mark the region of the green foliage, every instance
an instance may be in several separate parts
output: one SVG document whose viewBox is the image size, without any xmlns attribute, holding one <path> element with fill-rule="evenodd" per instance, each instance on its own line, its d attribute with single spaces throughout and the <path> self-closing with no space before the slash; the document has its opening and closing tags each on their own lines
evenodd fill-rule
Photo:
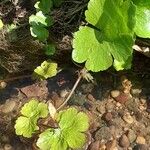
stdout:
<svg viewBox="0 0 150 150">
<path fill-rule="evenodd" d="M 72 55 L 73 60 L 79 63 L 87 62 L 85 63 L 86 69 L 96 72 L 104 70 L 108 68 L 113 64 L 117 70 L 122 69 L 126 66 L 130 66 L 127 63 L 132 54 L 132 46 L 134 42 L 134 27 L 135 7 L 131 1 L 129 0 L 122 1 L 118 0 L 91 0 L 88 4 L 88 9 L 85 13 L 86 17 L 86 21 L 94 27 L 84 26 L 86 27 L 80 27 L 78 31 L 74 34 L 73 47 L 74 49 Z"/>
<path fill-rule="evenodd" d="M 1 19 L 0 20 L 0 31 L 2 29 L 4 25 Z"/>
<path fill-rule="evenodd" d="M 59 112 L 56 118 L 57 123 L 58 121 L 59 127 L 60 128 L 54 129 L 52 128 L 48 129 L 42 133 L 40 135 L 38 140 L 37 141 L 37 146 L 42 150 L 59 150 L 59 149 L 63 150 L 67 150 L 68 148 L 69 147 L 74 149 L 75 148 L 81 148 L 84 144 L 86 140 L 86 137 L 84 132 L 87 131 L 87 130 L 89 126 L 88 120 L 88 116 L 82 112 L 78 112 L 78 110 L 74 108 L 69 108 L 69 109 L 62 111 Z"/>
<path fill-rule="evenodd" d="M 136 22 L 135 31 L 136 35 L 138 35 L 140 37 L 146 38 L 150 38 L 150 1 L 148 0 L 133 0 L 133 1 L 137 7 L 136 10 Z"/>
<path fill-rule="evenodd" d="M 28 103 L 27 103 L 22 107 L 21 111 L 21 115 L 16 121 L 15 128 L 17 136 L 18 135 L 23 135 L 23 136 L 28 138 L 32 137 L 32 134 L 36 132 L 35 131 L 39 129 L 38 125 L 37 127 L 37 122 L 39 118 L 43 118 L 47 117 L 48 113 L 48 109 L 47 105 L 43 103 L 39 103 L 37 100 L 33 99 Z"/>
<path fill-rule="evenodd" d="M 55 76 L 57 73 L 57 63 L 55 63 L 49 60 L 50 61 L 45 61 L 40 65 L 42 66 L 38 66 L 34 71 L 34 76 L 41 79 L 42 80 Z"/>
<path fill-rule="evenodd" d="M 45 46 L 45 54 L 49 56 L 53 55 L 54 54 L 56 50 L 54 44 L 49 44 Z"/>
</svg>

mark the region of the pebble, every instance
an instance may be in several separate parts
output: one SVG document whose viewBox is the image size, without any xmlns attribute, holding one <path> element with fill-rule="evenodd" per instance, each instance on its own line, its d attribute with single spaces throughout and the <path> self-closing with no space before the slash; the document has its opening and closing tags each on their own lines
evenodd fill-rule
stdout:
<svg viewBox="0 0 150 150">
<path fill-rule="evenodd" d="M 65 98 L 69 93 L 69 91 L 65 89 L 60 91 L 60 96 L 61 98 Z"/>
<path fill-rule="evenodd" d="M 112 135 L 110 133 L 110 129 L 109 128 L 104 126 L 105 127 L 102 127 L 96 132 L 95 137 L 96 140 L 103 140 L 107 141 L 111 139 Z"/>
<path fill-rule="evenodd" d="M 110 93 L 112 98 L 115 98 L 119 96 L 120 95 L 120 91 L 118 90 L 112 90 L 114 91 L 110 91 L 112 92 Z"/>
<path fill-rule="evenodd" d="M 117 144 L 116 140 L 111 140 L 113 141 L 108 141 L 106 144 L 106 150 L 118 150 L 117 145 Z"/>
<path fill-rule="evenodd" d="M 16 102 L 13 100 L 9 100 L 11 101 L 7 101 L 3 106 L 2 104 L 1 111 L 4 113 L 9 113 L 13 111 L 16 106 Z"/>
<path fill-rule="evenodd" d="M 146 144 L 146 142 L 145 138 L 141 136 L 137 136 L 136 141 L 136 143 L 141 144 Z"/>
<path fill-rule="evenodd" d="M 111 91 L 111 96 L 118 102 L 122 104 L 123 104 L 128 101 L 131 97 L 129 94 L 124 93 L 117 90 L 113 90 L 115 91 Z"/>
<path fill-rule="evenodd" d="M 130 113 L 127 113 L 123 115 L 123 120 L 128 123 L 131 124 L 135 121 L 134 120 L 132 116 L 131 117 Z"/>
<path fill-rule="evenodd" d="M 134 131 L 130 129 L 127 131 L 127 136 L 131 144 L 132 143 L 136 140 L 136 135 Z"/>
<path fill-rule="evenodd" d="M 100 141 L 95 141 L 91 143 L 89 147 L 89 150 L 99 150 L 100 145 Z"/>
<path fill-rule="evenodd" d="M 5 144 L 4 146 L 4 150 L 14 150 L 12 146 L 9 144 Z"/>
<path fill-rule="evenodd" d="M 96 110 L 102 114 L 104 114 L 106 111 L 106 109 L 104 105 L 103 104 L 99 104 L 96 108 Z"/>
<path fill-rule="evenodd" d="M 132 149 L 135 150 L 149 150 L 148 146 L 143 144 L 139 144 L 137 145 Z"/>
<path fill-rule="evenodd" d="M 105 107 L 108 112 L 114 111 L 113 110 L 115 106 L 112 102 L 107 102 L 109 103 L 106 103 Z"/>
<path fill-rule="evenodd" d="M 130 143 L 128 137 L 124 134 L 120 137 L 119 142 L 119 144 L 120 146 L 125 148 L 129 147 Z"/>
<path fill-rule="evenodd" d="M 1 82 L 0 83 L 0 89 L 5 89 L 7 85 L 7 83 L 3 81 Z"/>
<path fill-rule="evenodd" d="M 106 113 L 101 117 L 107 122 L 111 121 L 113 117 L 111 113 L 109 112 L 107 113 Z"/>
<path fill-rule="evenodd" d="M 88 94 L 87 98 L 91 101 L 95 101 L 95 99 L 92 94 Z"/>
</svg>

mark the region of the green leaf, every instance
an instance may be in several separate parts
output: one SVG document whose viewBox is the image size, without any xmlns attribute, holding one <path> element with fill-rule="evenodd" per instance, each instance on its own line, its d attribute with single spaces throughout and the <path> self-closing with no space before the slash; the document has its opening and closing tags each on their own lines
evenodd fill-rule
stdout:
<svg viewBox="0 0 150 150">
<path fill-rule="evenodd" d="M 62 130 L 62 134 L 64 138 L 67 142 L 70 147 L 73 148 L 81 148 L 84 144 L 86 140 L 85 134 L 81 132 L 86 132 L 89 126 L 88 117 L 85 113 L 81 112 L 78 112 L 78 110 L 74 108 L 69 108 L 69 109 L 62 111 L 60 111 L 57 117 L 57 121 L 59 122 L 59 125 Z"/>
<path fill-rule="evenodd" d="M 35 76 L 40 78 L 41 79 L 45 79 L 55 76 L 57 73 L 57 63 L 55 63 L 49 60 L 50 61 L 45 61 L 40 65 L 42 66 L 38 66 L 34 71 L 34 74 Z"/>
<path fill-rule="evenodd" d="M 49 129 L 40 134 L 39 139 L 37 141 L 37 146 L 42 150 L 67 150 L 68 145 L 66 141 L 65 141 L 61 135 L 61 133 L 60 129 Z"/>
<path fill-rule="evenodd" d="M 0 20 L 0 31 L 2 29 L 4 25 L 1 19 Z"/>
<path fill-rule="evenodd" d="M 74 148 L 83 148 L 81 147 L 85 144 L 86 138 L 85 133 L 82 132 L 84 132 L 88 129 L 89 125 L 89 122 L 88 118 L 86 114 L 82 112 L 78 112 L 78 110 L 74 108 L 69 108 L 69 109 L 61 111 L 57 114 L 56 121 L 57 119 L 60 128 L 56 129 L 49 129 L 40 134 L 39 138 L 37 141 L 37 146 L 42 150 L 59 150 L 59 149 L 63 150 L 67 150 L 69 148 L 67 147 Z"/>
<path fill-rule="evenodd" d="M 46 104 L 42 103 L 40 103 L 36 100 L 32 99 L 31 101 L 30 99 L 30 102 L 25 104 L 22 108 L 21 110 L 21 114 L 27 117 L 31 118 L 31 117 L 36 120 L 40 118 L 44 118 L 47 117 L 48 113 L 48 106 Z"/>
<path fill-rule="evenodd" d="M 35 131 L 39 129 L 37 125 L 37 122 L 39 118 L 43 118 L 47 117 L 48 113 L 48 107 L 47 105 L 43 103 L 39 103 L 37 100 L 33 99 L 28 103 L 27 103 L 23 106 L 21 110 L 21 115 L 23 115 L 19 117 L 16 121 L 15 127 L 16 131 L 16 134 L 19 135 L 23 135 L 24 137 L 28 137 L 28 138 L 32 136 L 33 133 L 35 133 Z"/>
<path fill-rule="evenodd" d="M 25 117 L 21 117 L 23 116 L 19 117 L 16 121 L 15 128 L 17 136 L 18 135 L 23 135 L 23 136 L 28 138 L 32 137 L 32 134 L 36 132 L 35 131 L 39 129 L 38 126 L 37 126 L 35 121 L 29 118 Z"/>
<path fill-rule="evenodd" d="M 122 36 L 115 39 L 114 41 L 110 42 L 105 41 L 101 42 L 99 41 L 101 34 L 100 32 L 88 27 L 80 27 L 79 31 L 75 33 L 74 37 L 73 46 L 74 49 L 72 55 L 73 60 L 79 63 L 82 63 L 86 61 L 86 63 L 85 65 L 87 69 L 92 71 L 95 72 L 105 70 L 110 67 L 113 63 L 113 59 L 112 56 L 118 61 L 126 62 L 126 61 L 131 54 L 132 54 L 132 50 L 133 40 L 131 35 L 122 35 Z M 85 41 L 89 41 L 90 42 L 85 42 Z"/>
<path fill-rule="evenodd" d="M 35 7 L 42 11 L 42 12 L 46 14 L 50 12 L 51 8 L 53 7 L 53 3 L 52 0 L 41 0 Z"/>
<path fill-rule="evenodd" d="M 32 36 L 39 39 L 40 41 L 44 41 L 48 38 L 49 34 L 48 30 L 43 27 L 42 27 L 39 25 L 35 25 L 30 27 L 30 31 Z"/>
<path fill-rule="evenodd" d="M 54 44 L 49 44 L 45 46 L 45 54 L 49 56 L 54 55 L 54 54 L 56 50 Z"/>
<path fill-rule="evenodd" d="M 135 3 L 137 7 L 136 12 L 136 21 L 135 32 L 137 36 L 145 38 L 150 38 L 150 1 L 148 0 L 134 0 L 134 4 Z"/>
<path fill-rule="evenodd" d="M 88 5 L 88 9 L 85 13 L 86 17 L 86 20 L 95 27 L 93 28 L 85 26 L 86 27 L 80 27 L 78 31 L 74 34 L 73 47 L 74 49 L 72 55 L 73 60 L 79 63 L 87 62 L 85 63 L 86 69 L 96 72 L 108 69 L 113 63 L 114 58 L 117 62 L 121 62 L 125 64 L 127 60 L 132 54 L 132 46 L 134 42 L 134 25 L 135 7 L 131 1 L 129 0 L 122 1 L 118 0 L 91 0 Z"/>
<path fill-rule="evenodd" d="M 29 17 L 29 21 L 30 25 L 34 26 L 38 26 L 37 25 L 41 27 L 48 27 L 52 25 L 53 25 L 53 21 L 52 17 L 48 16 L 49 15 L 44 15 L 42 11 L 40 11 L 35 14 L 37 15 L 32 15 Z"/>
</svg>

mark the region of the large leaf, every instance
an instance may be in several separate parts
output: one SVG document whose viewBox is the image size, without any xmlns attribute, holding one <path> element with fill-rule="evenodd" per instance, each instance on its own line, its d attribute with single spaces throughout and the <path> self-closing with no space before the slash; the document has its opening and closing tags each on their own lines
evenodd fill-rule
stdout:
<svg viewBox="0 0 150 150">
<path fill-rule="evenodd" d="M 145 38 L 150 38 L 150 1 L 148 0 L 133 0 L 137 7 L 136 12 L 136 21 L 135 32 L 137 36 Z"/>
<path fill-rule="evenodd" d="M 124 35 L 115 39 L 115 40 L 110 42 L 104 41 L 100 42 L 99 39 L 98 35 L 101 36 L 101 34 L 100 32 L 88 27 L 80 27 L 79 31 L 75 33 L 74 38 L 73 46 L 74 50 L 73 51 L 72 56 L 75 61 L 79 63 L 84 63 L 82 62 L 86 61 L 86 64 L 85 65 L 87 69 L 92 71 L 96 72 L 104 70 L 108 68 L 112 65 L 113 61 L 112 55 L 117 61 L 122 62 L 126 62 L 127 58 L 131 56 L 132 52 L 132 48 L 133 42 L 132 37 L 130 34 Z M 85 41 L 89 41 L 90 42 L 85 42 Z"/>
<path fill-rule="evenodd" d="M 34 71 L 34 75 L 42 80 L 42 79 L 46 79 L 54 76 L 57 74 L 57 63 L 55 63 L 51 61 L 45 61 L 40 65 L 42 66 L 38 66 Z"/>
<path fill-rule="evenodd" d="M 16 121 L 15 127 L 16 133 L 17 135 L 21 135 L 28 138 L 32 137 L 32 135 L 35 131 L 39 129 L 37 125 L 36 126 L 36 121 L 26 117 L 20 116 L 22 117 L 19 117 Z"/>
<path fill-rule="evenodd" d="M 105 70 L 110 67 L 113 63 L 114 58 L 117 62 L 122 64 L 122 66 L 127 66 L 127 64 L 126 63 L 130 56 L 131 59 L 132 51 L 132 47 L 134 40 L 133 35 L 134 37 L 134 25 L 135 7 L 131 1 L 129 0 L 122 1 L 118 0 L 91 0 L 88 5 L 88 9 L 85 13 L 86 16 L 86 20 L 95 27 L 93 28 L 85 26 L 86 27 L 80 27 L 79 31 L 74 34 L 73 47 L 74 49 L 72 54 L 73 60 L 79 63 L 81 63 L 86 62 L 85 67 L 89 70 L 96 72 L 100 71 Z M 118 65 L 113 65 L 115 66 L 118 71 L 119 69 Z"/>
</svg>

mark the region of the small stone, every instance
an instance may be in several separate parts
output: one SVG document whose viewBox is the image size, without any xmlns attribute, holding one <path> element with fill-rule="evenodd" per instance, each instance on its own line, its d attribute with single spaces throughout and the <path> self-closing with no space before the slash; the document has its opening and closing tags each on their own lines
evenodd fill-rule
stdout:
<svg viewBox="0 0 150 150">
<path fill-rule="evenodd" d="M 13 150 L 13 147 L 9 144 L 5 144 L 4 146 L 4 150 Z"/>
<path fill-rule="evenodd" d="M 69 91 L 65 89 L 60 92 L 60 96 L 61 98 L 65 98 L 69 93 Z"/>
<path fill-rule="evenodd" d="M 0 83 L 0 89 L 5 89 L 7 85 L 7 83 L 3 81 L 1 82 Z"/>
<path fill-rule="evenodd" d="M 106 150 L 106 145 L 104 144 L 100 144 L 99 150 Z M 93 150 L 94 150 L 94 149 L 93 148 Z"/>
<path fill-rule="evenodd" d="M 9 113 L 13 111 L 16 106 L 16 102 L 13 100 L 9 100 L 11 101 L 7 101 L 3 106 L 2 104 L 1 111 L 4 113 Z"/>
<path fill-rule="evenodd" d="M 140 105 L 139 108 L 141 111 L 145 111 L 146 109 L 146 107 L 142 105 Z"/>
<path fill-rule="evenodd" d="M 134 131 L 130 129 L 129 129 L 127 133 L 127 136 L 131 144 L 132 143 L 136 140 L 136 135 Z"/>
<path fill-rule="evenodd" d="M 99 150 L 100 145 L 100 141 L 94 141 L 96 142 L 92 142 L 89 147 L 89 150 Z"/>
<path fill-rule="evenodd" d="M 128 123 L 131 124 L 135 121 L 134 120 L 132 116 L 131 117 L 130 113 L 127 113 L 123 115 L 123 120 Z"/>
<path fill-rule="evenodd" d="M 110 93 L 113 99 L 114 98 L 115 98 L 119 96 L 120 95 L 120 91 L 118 90 L 112 90 L 114 91 L 110 91 L 112 92 Z"/>
<path fill-rule="evenodd" d="M 109 103 L 106 103 L 105 107 L 108 112 L 114 111 L 113 110 L 115 106 L 112 102 L 107 102 Z"/>
<path fill-rule="evenodd" d="M 91 101 L 95 101 L 95 99 L 92 94 L 88 94 L 87 98 Z"/>
<path fill-rule="evenodd" d="M 106 150 L 119 150 L 117 148 L 117 144 L 116 140 L 111 140 L 113 141 L 108 141 L 106 144 Z"/>
<path fill-rule="evenodd" d="M 117 102 L 116 105 L 117 107 L 121 107 L 122 106 L 121 103 Z"/>
<path fill-rule="evenodd" d="M 130 144 L 130 143 L 128 138 L 125 134 L 121 136 L 119 140 L 119 144 L 121 147 L 128 148 Z"/>
<path fill-rule="evenodd" d="M 102 127 L 96 132 L 95 137 L 96 140 L 106 140 L 107 141 L 111 139 L 112 135 L 110 133 L 110 129 L 109 128 L 104 126 L 105 127 Z"/>
<path fill-rule="evenodd" d="M 103 116 L 103 119 L 107 122 L 111 121 L 113 116 L 112 115 L 109 111 L 107 114 L 106 112 Z"/>
<path fill-rule="evenodd" d="M 148 146 L 143 144 L 139 144 L 137 145 L 132 149 L 135 150 L 149 150 Z"/>
<path fill-rule="evenodd" d="M 100 104 L 100 105 L 97 106 L 96 109 L 99 113 L 103 114 L 107 111 L 106 110 L 105 106 Z"/>
<path fill-rule="evenodd" d="M 123 104 L 128 101 L 131 97 L 130 94 L 128 94 L 118 91 L 117 93 L 117 90 L 115 94 L 114 92 L 111 94 L 114 99 L 118 102 L 122 104 Z M 117 95 L 118 95 L 118 96 L 117 97 Z"/>
<path fill-rule="evenodd" d="M 136 143 L 139 144 L 145 144 L 146 142 L 145 138 L 141 136 L 137 136 Z"/>
</svg>

